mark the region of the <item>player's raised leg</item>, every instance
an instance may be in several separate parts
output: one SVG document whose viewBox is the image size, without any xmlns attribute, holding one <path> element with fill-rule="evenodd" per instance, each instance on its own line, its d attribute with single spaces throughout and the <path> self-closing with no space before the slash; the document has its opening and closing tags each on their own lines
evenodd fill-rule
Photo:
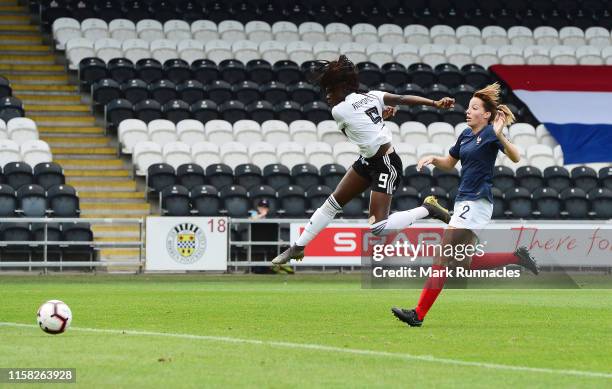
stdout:
<svg viewBox="0 0 612 389">
<path fill-rule="evenodd" d="M 272 260 L 273 265 L 285 264 L 292 259 L 301 260 L 304 256 L 304 247 L 322 230 L 334 219 L 337 213 L 341 211 L 343 206 L 356 196 L 362 193 L 370 184 L 370 180 L 359 174 L 351 167 L 347 172 L 332 195 L 325 201 L 323 205 L 316 210 L 305 227 L 303 232 L 292 246 Z"/>
</svg>

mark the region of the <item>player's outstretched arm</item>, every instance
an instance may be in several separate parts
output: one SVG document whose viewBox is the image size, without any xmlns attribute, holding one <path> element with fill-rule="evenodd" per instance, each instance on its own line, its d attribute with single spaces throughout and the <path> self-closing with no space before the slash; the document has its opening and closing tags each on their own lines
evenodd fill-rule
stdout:
<svg viewBox="0 0 612 389">
<path fill-rule="evenodd" d="M 499 140 L 504 147 L 503 153 L 507 155 L 509 159 L 516 163 L 520 162 L 520 153 L 517 147 L 511 142 L 503 135 L 503 129 L 507 122 L 507 117 L 503 110 L 498 110 L 497 114 L 494 121 L 493 126 L 496 135 Z"/>
<path fill-rule="evenodd" d="M 439 100 L 433 100 L 419 96 L 411 95 L 399 95 L 388 93 L 386 93 L 383 98 L 385 105 L 389 106 L 406 105 L 423 105 L 430 106 L 443 109 L 448 109 L 454 107 L 455 100 L 449 97 L 445 97 Z"/>
<path fill-rule="evenodd" d="M 417 170 L 420 171 L 423 166 L 432 165 L 440 169 L 445 170 L 450 170 L 454 168 L 458 161 L 458 160 L 450 155 L 448 155 L 443 157 L 439 156 L 426 156 L 420 159 L 417 165 Z"/>
</svg>

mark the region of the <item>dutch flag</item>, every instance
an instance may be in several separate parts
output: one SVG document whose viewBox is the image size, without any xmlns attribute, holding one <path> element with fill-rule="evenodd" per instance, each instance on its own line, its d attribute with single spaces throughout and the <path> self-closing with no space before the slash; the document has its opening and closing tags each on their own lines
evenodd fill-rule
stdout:
<svg viewBox="0 0 612 389">
<path fill-rule="evenodd" d="M 596 162 L 612 162 L 612 66 L 508 65 L 496 65 L 489 68 L 498 75 L 528 107 L 537 119 L 546 127 L 562 148 L 565 164 L 574 164 Z"/>
</svg>

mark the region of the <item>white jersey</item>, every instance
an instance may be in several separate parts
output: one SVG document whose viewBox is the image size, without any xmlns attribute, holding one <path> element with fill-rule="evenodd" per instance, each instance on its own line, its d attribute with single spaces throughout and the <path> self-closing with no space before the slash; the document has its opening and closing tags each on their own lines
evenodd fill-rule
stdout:
<svg viewBox="0 0 612 389">
<path fill-rule="evenodd" d="M 381 145 L 391 142 L 392 138 L 391 130 L 384 123 L 382 115 L 385 105 L 383 99 L 386 92 L 378 91 L 371 91 L 365 94 L 359 93 L 351 93 L 340 103 L 333 107 L 332 111 L 332 115 L 338 125 L 338 127 L 347 137 L 350 142 L 358 146 L 361 154 L 364 158 L 369 158 L 375 155 Z"/>
</svg>

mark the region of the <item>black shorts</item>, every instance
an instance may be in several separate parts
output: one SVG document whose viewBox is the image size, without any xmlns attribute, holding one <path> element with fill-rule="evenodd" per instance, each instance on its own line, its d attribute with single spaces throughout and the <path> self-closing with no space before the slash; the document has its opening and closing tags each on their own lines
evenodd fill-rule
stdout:
<svg viewBox="0 0 612 389">
<path fill-rule="evenodd" d="M 403 169 L 402 162 L 398 154 L 394 150 L 392 153 L 376 158 L 367 158 L 361 157 L 354 162 L 352 166 L 356 173 L 370 181 L 372 191 L 393 195 L 401 182 Z"/>
</svg>

